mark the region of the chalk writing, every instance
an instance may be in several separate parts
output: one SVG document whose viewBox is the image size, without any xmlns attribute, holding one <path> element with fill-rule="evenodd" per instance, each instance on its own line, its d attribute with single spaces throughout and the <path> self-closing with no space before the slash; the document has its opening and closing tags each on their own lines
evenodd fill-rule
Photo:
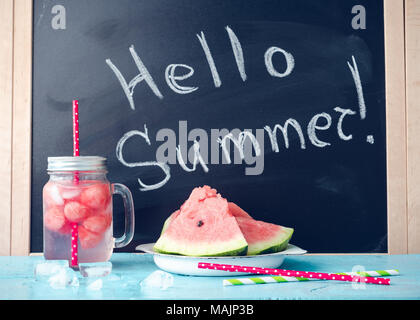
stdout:
<svg viewBox="0 0 420 320">
<path fill-rule="evenodd" d="M 289 118 L 282 123 L 267 124 L 260 129 L 255 129 L 255 133 L 250 129 L 210 129 L 210 139 L 207 130 L 199 128 L 188 130 L 188 124 L 186 120 L 180 120 L 178 124 L 178 134 L 169 128 L 162 128 L 156 133 L 155 142 L 163 142 L 156 148 L 156 157 L 155 161 L 127 162 L 124 158 L 123 153 L 124 145 L 128 140 L 138 136 L 145 142 L 147 146 L 152 147 L 152 143 L 145 123 L 143 131 L 137 130 L 132 130 L 128 132 L 117 142 L 116 155 L 121 164 L 127 167 L 157 167 L 163 172 L 163 179 L 153 184 L 146 184 L 138 177 L 141 192 L 162 188 L 171 178 L 169 165 L 177 164 L 186 172 L 191 173 L 197 170 L 198 164 L 206 174 L 210 171 L 208 164 L 246 164 L 245 175 L 258 175 L 263 173 L 264 167 L 264 133 L 268 136 L 272 153 L 278 153 L 282 150 L 286 151 L 292 148 L 299 148 L 305 151 L 308 147 L 306 139 L 310 142 L 309 146 L 317 148 L 324 148 L 331 147 L 332 143 L 329 138 L 333 129 L 341 141 L 349 141 L 353 139 L 353 134 L 344 130 L 346 119 L 357 114 L 354 110 L 337 106 L 333 109 L 334 120 L 329 112 L 321 112 L 313 115 L 305 126 L 295 118 Z M 162 94 L 149 71 L 135 50 L 134 46 L 130 46 L 129 50 L 139 73 L 128 82 L 116 66 L 110 59 L 106 59 L 106 63 L 112 70 L 120 84 L 128 100 L 131 109 L 135 111 L 135 103 L 133 94 L 136 86 L 144 81 L 156 97 L 163 99 Z M 280 47 L 271 46 L 264 53 L 264 66 L 269 75 L 275 78 L 284 78 L 293 73 L 295 66 L 295 59 L 291 53 Z M 164 77 L 167 85 L 176 94 L 185 95 L 199 90 L 199 86 L 191 86 L 181 85 L 182 81 L 191 78 L 194 74 L 194 69 L 191 65 L 178 63 L 166 65 Z M 247 81 L 244 53 L 240 40 L 231 27 L 226 25 L 225 29 L 227 33 L 238 72 L 243 82 Z M 367 114 L 361 78 L 355 56 L 351 56 L 351 62 L 346 61 L 354 83 L 358 101 L 360 119 L 364 120 Z M 222 82 L 203 30 L 197 36 L 209 68 L 211 77 L 215 88 L 221 87 Z M 285 62 L 285 67 L 274 66 L 273 59 L 274 55 L 281 55 Z M 299 139 L 296 145 L 291 145 L 290 134 Z M 366 143 L 373 144 L 375 139 L 369 134 L 366 138 Z M 329 131 L 330 135 L 320 133 Z M 220 160 L 220 150 L 222 150 L 222 156 Z M 335 128 L 332 124 L 336 121 Z M 232 161 L 232 152 L 234 156 Z"/>
</svg>

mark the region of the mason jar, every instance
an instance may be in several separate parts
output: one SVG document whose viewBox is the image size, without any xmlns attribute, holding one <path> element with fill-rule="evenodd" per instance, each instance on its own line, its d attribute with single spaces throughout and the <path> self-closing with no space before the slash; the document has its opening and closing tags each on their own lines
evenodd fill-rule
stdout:
<svg viewBox="0 0 420 320">
<path fill-rule="evenodd" d="M 71 266 L 75 266 L 79 263 L 98 262 L 104 262 L 110 259 L 114 247 L 119 248 L 125 246 L 132 240 L 134 233 L 134 207 L 131 192 L 126 186 L 116 183 L 110 183 L 107 179 L 106 159 L 98 156 L 80 156 L 76 157 L 48 157 L 48 168 L 49 180 L 43 188 L 43 248 L 45 260 L 68 260 Z M 125 209 L 125 227 L 124 234 L 118 238 L 113 238 L 113 209 L 112 194 L 118 194 L 122 196 Z"/>
</svg>

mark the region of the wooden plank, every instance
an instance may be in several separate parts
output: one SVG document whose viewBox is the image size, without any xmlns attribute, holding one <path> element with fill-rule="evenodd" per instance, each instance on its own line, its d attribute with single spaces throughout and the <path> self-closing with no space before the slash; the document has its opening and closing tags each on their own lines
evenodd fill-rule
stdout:
<svg viewBox="0 0 420 320">
<path fill-rule="evenodd" d="M 407 161 L 408 179 L 408 253 L 420 253 L 420 145 L 419 141 L 420 131 L 420 107 L 419 103 L 420 95 L 420 0 L 407 0 L 406 5 L 406 76 L 407 116 L 407 151 L 408 157 Z"/>
<path fill-rule="evenodd" d="M 384 0 L 384 9 L 385 51 L 386 75 L 386 120 L 387 142 L 387 193 L 388 197 L 387 201 L 388 211 L 388 252 L 392 254 L 400 254 L 407 253 L 407 204 L 406 139 L 405 94 L 405 73 L 404 30 L 404 0 Z"/>
<path fill-rule="evenodd" d="M 31 173 L 31 119 L 32 107 L 31 103 L 32 89 L 32 0 L 20 0 L 14 2 L 14 56 L 13 77 L 13 125 L 12 136 L 13 142 L 12 151 L 13 155 L 12 170 L 12 219 L 11 242 L 11 255 L 25 255 L 29 254 L 30 248 L 30 213 L 31 195 L 30 191 Z"/>
<path fill-rule="evenodd" d="M 12 90 L 13 74 L 13 0 L 2 0 L 0 3 L 0 106 L 1 110 L 0 125 L 0 138 L 1 142 L 0 147 L 0 207 L 0 255 L 10 255 L 11 239 L 11 172 L 12 138 L 11 134 L 12 130 L 12 102 L 13 94 Z"/>
</svg>

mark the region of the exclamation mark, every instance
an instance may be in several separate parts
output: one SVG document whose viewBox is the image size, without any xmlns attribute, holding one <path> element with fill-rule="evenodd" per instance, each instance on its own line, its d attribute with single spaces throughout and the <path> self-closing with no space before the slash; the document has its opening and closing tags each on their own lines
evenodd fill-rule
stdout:
<svg viewBox="0 0 420 320">
<path fill-rule="evenodd" d="M 364 120 L 366 117 L 366 107 L 364 99 L 363 90 L 361 81 L 360 76 L 355 58 L 352 55 L 352 65 L 351 63 L 347 61 L 348 66 L 352 74 L 356 89 L 358 98 L 359 107 L 359 111 L 361 119 Z M 374 138 L 373 135 L 369 135 L 366 137 L 366 141 L 371 144 L 375 143 L 374 142 Z"/>
</svg>

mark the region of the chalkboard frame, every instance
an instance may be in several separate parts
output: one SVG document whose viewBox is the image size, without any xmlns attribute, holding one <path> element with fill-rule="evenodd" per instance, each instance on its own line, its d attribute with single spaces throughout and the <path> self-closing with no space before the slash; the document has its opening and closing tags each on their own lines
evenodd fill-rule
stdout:
<svg viewBox="0 0 420 320">
<path fill-rule="evenodd" d="M 32 83 L 32 60 L 33 4 L 31 0 L 18 1 L 8 0 L 13 5 L 13 44 L 12 85 L 10 110 L 9 135 L 2 131 L 4 145 L 10 142 L 9 158 L 2 159 L 3 163 L 1 167 L 5 176 L 11 177 L 3 182 L 0 202 L 4 213 L 0 217 L 0 224 L 5 231 L 2 235 L 6 241 L 0 241 L 0 254 L 4 252 L 13 255 L 25 255 L 30 253 L 31 179 L 31 169 Z M 404 16 L 404 0 L 384 0 L 386 81 L 387 157 L 387 180 L 388 254 L 400 254 L 407 253 L 407 172 L 405 83 Z M 0 18 L 0 29 L 2 23 Z"/>
</svg>

